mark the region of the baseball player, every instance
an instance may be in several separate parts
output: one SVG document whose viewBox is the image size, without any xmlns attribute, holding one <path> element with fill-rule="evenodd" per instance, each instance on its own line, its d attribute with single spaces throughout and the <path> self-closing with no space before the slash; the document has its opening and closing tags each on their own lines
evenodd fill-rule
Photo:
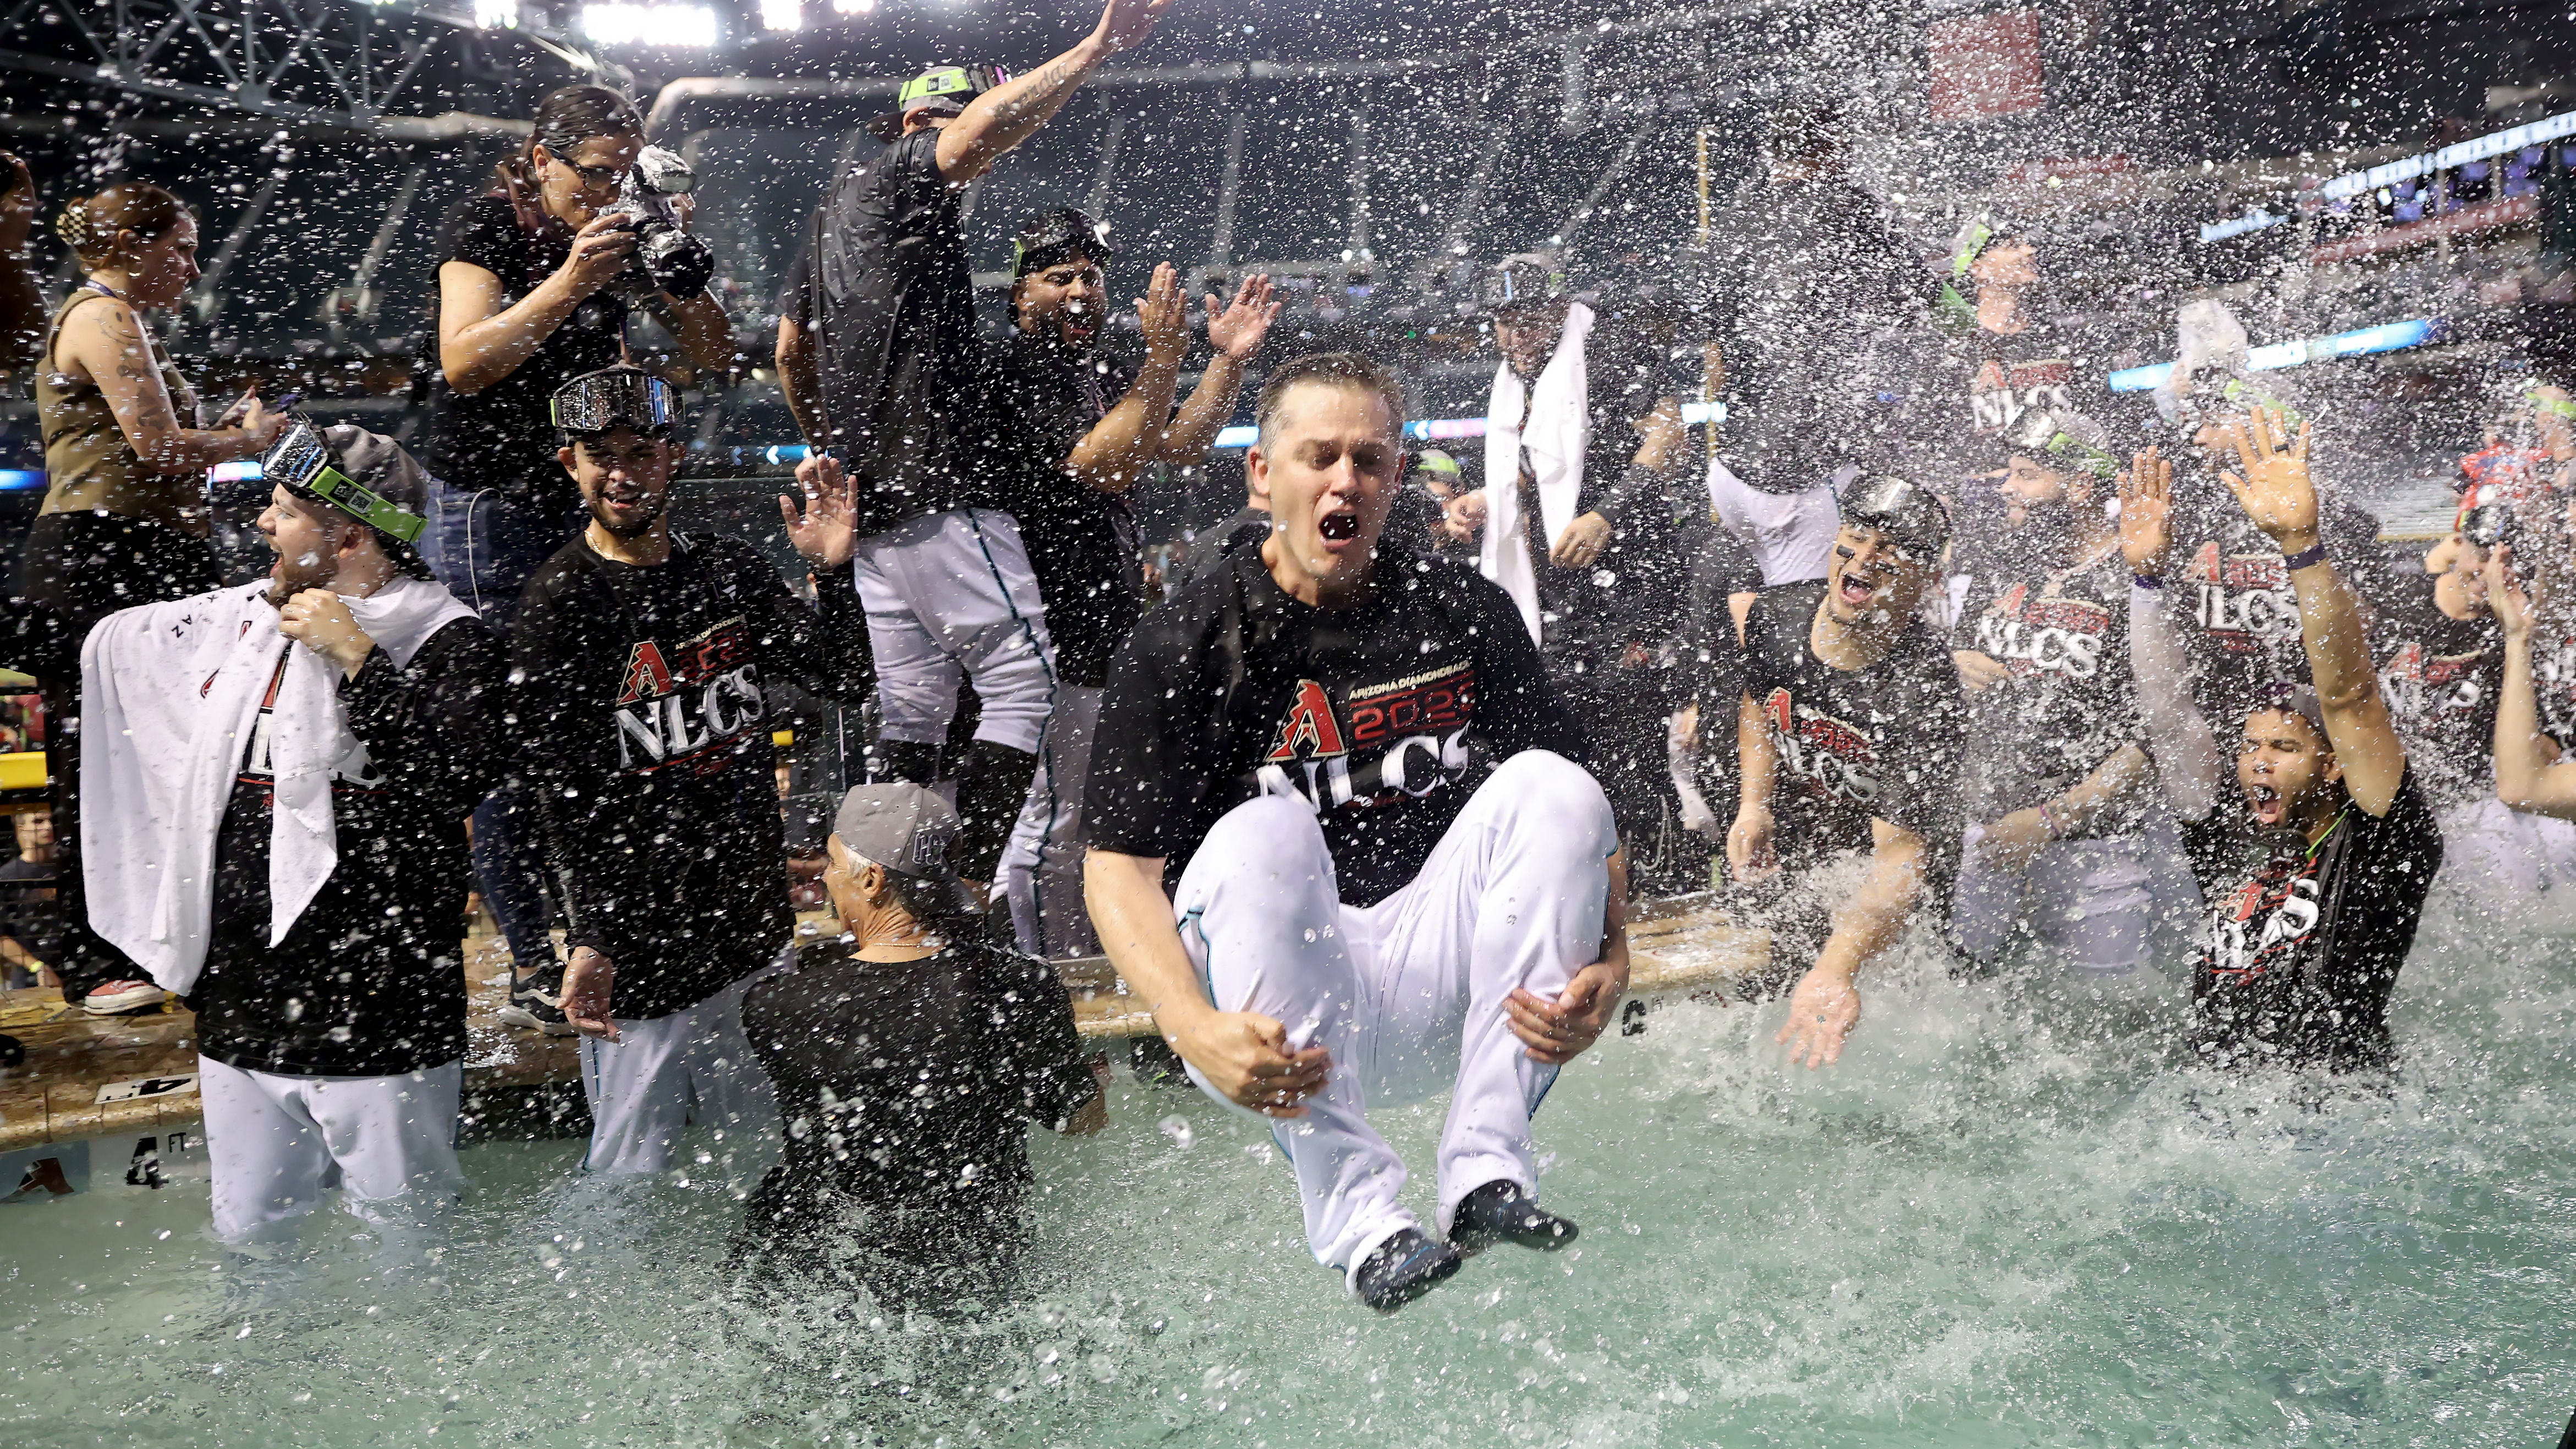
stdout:
<svg viewBox="0 0 2576 1449">
<path fill-rule="evenodd" d="M 1624 862 L 1607 798 L 1580 764 L 1581 739 L 1508 595 L 1467 566 L 1384 547 L 1380 537 L 1400 482 L 1402 399 L 1390 374 L 1359 356 L 1326 353 L 1285 364 L 1262 389 L 1249 468 L 1268 494 L 1277 528 L 1146 615 L 1113 662 L 1086 803 L 1087 897 L 1106 951 L 1204 1091 L 1237 1108 L 1303 1122 L 1277 1136 L 1294 1169 L 1311 1250 L 1373 1308 L 1390 1312 L 1458 1271 L 1463 1254 L 1503 1241 L 1544 1250 L 1572 1243 L 1576 1225 L 1537 1207 L 1530 1119 L 1562 1065 L 1596 1041 L 1625 990 Z M 1454 1092 L 1438 1155 L 1440 1242 L 1397 1200 L 1407 1169 L 1367 1120 L 1367 1107 Z"/>
<path fill-rule="evenodd" d="M 1110 0 L 1092 34 L 1032 74 L 1015 78 L 989 65 L 932 69 L 903 86 L 898 112 L 876 123 L 886 148 L 834 177 L 782 294 L 777 360 L 791 408 L 814 454 L 798 466 L 808 490 L 838 495 L 844 471 L 857 483 L 855 575 L 877 661 L 882 722 L 873 774 L 922 784 L 938 780 L 961 673 L 972 680 L 982 710 L 974 740 L 957 770 L 964 879 L 987 888 L 1028 792 L 1059 682 L 1038 583 L 1015 520 L 995 506 L 1004 470 L 990 448 L 996 428 L 982 372 L 961 206 L 963 189 L 1048 120 L 1103 60 L 1144 40 L 1173 0 Z"/>
</svg>

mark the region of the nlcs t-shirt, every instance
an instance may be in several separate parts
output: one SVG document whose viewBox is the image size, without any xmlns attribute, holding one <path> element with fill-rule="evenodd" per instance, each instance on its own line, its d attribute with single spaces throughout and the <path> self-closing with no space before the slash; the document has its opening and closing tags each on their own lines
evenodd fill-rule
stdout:
<svg viewBox="0 0 2576 1449">
<path fill-rule="evenodd" d="M 2213 720 L 2225 729 L 2274 682 L 2308 683 L 2310 676 L 2295 593 L 2281 548 L 2246 517 L 2233 498 L 2202 495 L 2195 541 L 2178 544 L 2167 567 L 2185 605 L 2185 640 Z M 2349 504 L 2326 502 L 2321 515 L 2327 556 L 2348 583 L 2366 597 L 2378 597 L 2379 554 L 2376 519 Z"/>
<path fill-rule="evenodd" d="M 1869 849 L 1873 817 L 1922 836 L 1929 846 L 1933 881 L 1946 882 L 1955 871 L 1961 832 L 1959 783 L 1963 767 L 1963 708 L 1955 664 L 1940 639 L 1922 623 L 1910 621 L 1879 662 L 1847 672 L 1817 659 L 1808 641 L 1827 584 L 1812 581 L 1767 589 L 1754 603 L 1745 624 L 1745 690 L 1760 711 L 1779 761 L 1773 810 L 1780 813 L 1784 794 L 1803 801 L 1831 849 Z M 1778 842 L 1784 858 L 1807 853 L 1803 842 L 1784 837 Z"/>
<path fill-rule="evenodd" d="M 1087 843 L 1094 848 L 1165 861 L 1172 880 L 1220 817 L 1239 803 L 1267 795 L 1294 794 L 1318 814 L 1345 904 L 1372 906 L 1411 881 L 1491 768 L 1525 749 L 1546 749 L 1582 761 L 1582 731 L 1555 692 L 1509 596 L 1469 566 L 1381 548 L 1369 597 L 1354 608 L 1326 610 L 1300 603 L 1278 586 L 1256 549 L 1248 546 L 1146 615 L 1112 663 L 1084 811 Z"/>
<path fill-rule="evenodd" d="M 2375 818 L 2348 801 L 2323 840 L 2315 844 L 2279 831 L 2259 837 L 2241 801 L 2224 802 L 2208 820 L 2183 825 L 2185 851 L 2210 907 L 2210 927 L 2192 973 L 2195 1043 L 2203 1054 L 2231 1062 L 2276 1061 L 2345 1070 L 2386 1065 L 2394 1054 L 2385 1019 L 2388 1000 L 2414 938 L 2424 899 L 2444 854 L 2441 835 L 2411 762 L 2386 815 Z"/>
<path fill-rule="evenodd" d="M 2494 731 L 2502 680 L 2502 640 L 2496 625 L 2489 619 L 2455 620 L 2442 613 L 2433 599 L 2433 576 L 2418 574 L 2391 580 L 2395 595 L 2377 600 L 2381 608 L 2374 640 L 2383 697 L 2412 763 L 2420 767 L 2428 795 L 2439 805 L 2485 796 L 2492 788 Z"/>
<path fill-rule="evenodd" d="M 1972 809 L 1987 821 L 2050 799 L 2078 783 L 2137 734 L 2138 714 L 2127 657 L 2127 571 L 2116 552 L 2079 568 L 2048 570 L 1990 570 L 1974 576 L 1964 603 L 1956 646 L 1985 654 L 2007 667 L 2009 679 L 1966 697 L 1976 767 L 1970 774 Z"/>
</svg>

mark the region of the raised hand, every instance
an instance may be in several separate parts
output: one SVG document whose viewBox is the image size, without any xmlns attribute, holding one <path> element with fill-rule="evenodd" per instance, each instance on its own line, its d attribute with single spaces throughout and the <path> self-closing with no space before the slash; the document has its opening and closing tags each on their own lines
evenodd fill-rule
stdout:
<svg viewBox="0 0 2576 1449">
<path fill-rule="evenodd" d="M 794 498 L 787 494 L 778 495 L 783 525 L 797 554 L 822 570 L 846 567 L 854 553 L 855 535 L 854 486 L 837 459 L 817 453 L 800 462 L 796 472 L 805 499 L 801 516 Z"/>
<path fill-rule="evenodd" d="M 2534 621 L 2534 604 L 2532 594 L 2517 577 L 2510 546 L 2501 545 L 2487 552 L 2479 570 L 2485 582 L 2488 604 L 2507 639 L 2518 640 L 2528 637 Z"/>
<path fill-rule="evenodd" d="M 2295 440 L 2289 440 L 2281 416 L 2270 407 L 2256 406 L 2245 419 L 2228 421 L 2219 429 L 2221 444 L 2237 452 L 2243 472 L 2222 471 L 2221 476 L 2250 519 L 2287 553 L 2303 552 L 2318 541 L 2319 505 L 2309 473 L 2308 456 L 2313 423 L 2303 423 Z"/>
<path fill-rule="evenodd" d="M 1187 345 L 1187 309 L 1176 270 L 1170 262 L 1158 263 L 1150 281 L 1147 296 L 1134 302 L 1148 354 L 1175 364 Z"/>
<path fill-rule="evenodd" d="M 1094 32 L 1094 38 L 1113 52 L 1127 50 L 1143 42 L 1172 7 L 1174 0 L 1109 0 Z"/>
<path fill-rule="evenodd" d="M 1213 294 L 1204 295 L 1207 334 L 1212 349 L 1238 362 L 1247 361 L 1257 353 L 1280 310 L 1269 275 L 1256 273 L 1243 279 L 1231 304 L 1220 310 L 1219 298 Z"/>
<path fill-rule="evenodd" d="M 2121 478 L 2120 505 L 2120 541 L 2124 559 L 2134 574 L 2148 579 L 2162 576 L 2171 542 L 2170 526 L 2172 466 L 2154 446 L 2134 456 L 2132 469 Z"/>
</svg>

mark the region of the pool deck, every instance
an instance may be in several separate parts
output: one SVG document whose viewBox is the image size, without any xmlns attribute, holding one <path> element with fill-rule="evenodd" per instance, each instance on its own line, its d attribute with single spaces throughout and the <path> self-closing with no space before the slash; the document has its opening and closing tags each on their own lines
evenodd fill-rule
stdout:
<svg viewBox="0 0 2576 1449">
<path fill-rule="evenodd" d="M 26 1044 L 26 1065 L 0 1073 L 0 1153 L 88 1138 L 194 1126 L 201 1119 L 194 1090 L 99 1104 L 99 1089 L 112 1083 L 189 1076 L 196 1071 L 193 1015 L 174 1004 L 135 1015 L 97 1018 L 65 1006 L 54 989 L 0 992 L 0 1030 Z M 1720 914 L 1689 899 L 1642 908 L 1632 931 L 1630 1005 L 1623 1008 L 1621 1031 L 1642 1030 L 1641 1002 L 1727 988 L 1769 965 L 1768 936 L 1733 926 Z M 477 938 L 468 952 L 469 1008 L 465 1090 L 468 1096 L 517 1089 L 567 1087 L 580 1081 L 575 1040 L 506 1028 L 495 1017 L 506 998 L 506 956 L 495 939 Z M 1122 1038 L 1151 1034 L 1152 1018 L 1121 990 L 1104 957 L 1058 963 L 1072 996 L 1078 1031 L 1088 1038 Z M 799 920 L 800 938 L 820 933 L 830 918 L 811 914 Z"/>
</svg>

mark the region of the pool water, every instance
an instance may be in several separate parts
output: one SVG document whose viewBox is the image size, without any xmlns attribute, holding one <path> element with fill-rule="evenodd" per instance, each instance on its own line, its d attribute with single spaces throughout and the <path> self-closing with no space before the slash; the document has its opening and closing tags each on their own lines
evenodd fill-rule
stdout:
<svg viewBox="0 0 2576 1449">
<path fill-rule="evenodd" d="M 972 1445 L 2553 1445 L 2575 1403 L 2576 929 L 2506 934 L 2438 894 L 2395 1013 L 2408 1067 L 2384 1090 L 2198 1070 L 2170 1037 L 2182 989 L 2157 975 L 2085 984 L 2038 966 L 1964 986 L 1917 959 L 1877 983 L 1856 1046 L 1828 1073 L 1789 1072 L 1769 1043 L 1781 1010 L 1684 1004 L 1657 1011 L 1644 1038 L 1609 1041 L 1565 1073 L 1541 1118 L 1544 1199 L 1584 1224 L 1579 1248 L 1553 1257 L 1498 1249 L 1393 1319 L 1368 1314 L 1304 1254 L 1286 1173 L 1265 1133 L 1191 1094 L 1118 1083 L 1106 1135 L 1038 1144 L 1042 1280 L 1026 1309 L 961 1327 L 878 1317 L 867 1304 L 802 1298 L 755 1310 L 733 1292 L 722 1261 L 757 1148 L 710 1140 L 686 1169 L 658 1182 L 577 1180 L 573 1143 L 486 1145 L 467 1154 L 478 1187 L 461 1212 L 421 1235 L 319 1214 L 297 1242 L 251 1258 L 206 1242 L 202 1158 L 177 1164 L 165 1191 L 113 1186 L 0 1212 L 0 1441 L 12 1445 Z M 1398 1149 L 1427 1162 L 1440 1105 L 1388 1116 Z"/>
</svg>

